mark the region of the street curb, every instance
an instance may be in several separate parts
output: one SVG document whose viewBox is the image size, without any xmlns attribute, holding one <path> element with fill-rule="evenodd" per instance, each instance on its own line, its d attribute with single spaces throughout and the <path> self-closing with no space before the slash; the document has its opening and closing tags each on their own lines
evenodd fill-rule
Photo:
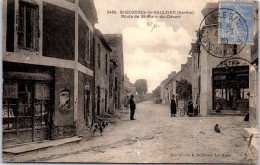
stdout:
<svg viewBox="0 0 260 165">
<path fill-rule="evenodd" d="M 26 153 L 28 152 L 40 150 L 52 147 L 60 146 L 62 145 L 81 141 L 82 138 L 77 137 L 73 137 L 71 138 L 59 139 L 57 140 L 47 141 L 40 143 L 36 143 L 28 144 L 20 146 L 9 148 L 3 150 L 3 153 L 12 154 L 16 155 Z"/>
</svg>

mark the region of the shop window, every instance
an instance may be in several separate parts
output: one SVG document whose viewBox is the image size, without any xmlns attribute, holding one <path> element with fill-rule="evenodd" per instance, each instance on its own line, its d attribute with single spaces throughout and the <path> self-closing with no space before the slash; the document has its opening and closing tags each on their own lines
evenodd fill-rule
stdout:
<svg viewBox="0 0 260 165">
<path fill-rule="evenodd" d="M 18 48 L 34 50 L 38 47 L 38 43 L 36 39 L 38 33 L 37 33 L 39 26 L 39 19 L 38 6 L 23 2 L 20 2 L 19 5 L 18 25 Z"/>
<path fill-rule="evenodd" d="M 2 112 L 3 122 L 3 130 L 12 130 L 16 128 L 17 107 L 18 91 L 18 83 L 16 82 L 4 81 L 3 86 L 3 108 Z"/>
<path fill-rule="evenodd" d="M 3 112 L 2 116 L 3 120 L 3 131 L 5 136 L 11 136 L 10 133 L 14 133 L 11 138 L 16 139 L 15 141 L 19 143 L 32 141 L 43 140 L 48 138 L 48 125 L 50 106 L 50 91 L 48 83 L 37 82 L 33 81 L 18 80 L 16 81 L 4 81 L 3 86 Z M 42 134 L 38 136 L 37 133 L 41 132 Z M 7 139 L 3 139 L 5 144 Z M 19 134 L 15 133 L 19 131 Z"/>
<path fill-rule="evenodd" d="M 213 69 L 213 109 L 232 110 L 244 110 L 244 111 L 248 110 L 249 106 L 249 73 L 249 67 L 247 66 L 241 66 L 239 67 L 233 67 L 219 68 Z"/>
<path fill-rule="evenodd" d="M 35 114 L 35 128 L 44 128 L 48 126 L 48 115 L 50 108 L 50 90 L 49 83 L 42 83 L 38 82 L 36 83 L 35 84 L 35 89 L 34 93 L 35 97 L 34 102 Z"/>
</svg>

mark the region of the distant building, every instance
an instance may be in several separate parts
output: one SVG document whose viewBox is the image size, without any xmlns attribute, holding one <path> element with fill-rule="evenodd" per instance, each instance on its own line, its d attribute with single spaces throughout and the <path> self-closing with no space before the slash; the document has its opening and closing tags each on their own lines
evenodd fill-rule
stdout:
<svg viewBox="0 0 260 165">
<path fill-rule="evenodd" d="M 115 87 L 114 91 L 115 93 L 114 97 L 115 104 L 115 108 L 118 109 L 122 108 L 123 100 L 124 99 L 122 95 L 121 97 L 122 90 L 123 92 L 124 76 L 124 70 L 123 51 L 123 38 L 122 34 L 105 34 L 103 35 L 106 41 L 112 50 L 110 58 L 117 66 L 113 71 L 114 73 L 114 80 Z"/>
<path fill-rule="evenodd" d="M 192 61 L 191 57 L 188 57 L 187 59 L 187 63 L 185 64 L 181 64 L 181 69 L 178 73 L 174 72 L 171 73 L 166 80 L 164 80 L 161 84 L 161 95 L 162 103 L 165 104 L 170 104 L 170 102 L 173 94 L 174 95 L 178 98 L 179 94 L 177 90 L 177 86 L 179 85 L 183 85 L 181 83 L 182 80 L 186 81 L 191 84 L 192 84 L 192 80 L 191 65 Z"/>
</svg>

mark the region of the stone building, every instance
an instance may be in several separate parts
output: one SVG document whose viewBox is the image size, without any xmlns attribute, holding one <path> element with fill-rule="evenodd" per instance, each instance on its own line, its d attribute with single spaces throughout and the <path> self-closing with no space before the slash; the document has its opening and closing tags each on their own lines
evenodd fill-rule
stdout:
<svg viewBox="0 0 260 165">
<path fill-rule="evenodd" d="M 63 138 L 78 135 L 89 125 L 92 119 L 94 96 L 94 67 L 93 44 L 94 24 L 97 23 L 97 16 L 93 0 L 61 0 L 57 1 L 41 0 L 3 0 L 3 27 L 2 31 L 3 51 L 3 145 L 14 145 L 18 143 L 24 143 Z"/>
<path fill-rule="evenodd" d="M 194 105 L 200 105 L 200 101 L 201 83 L 201 70 L 200 55 L 200 51 L 199 42 L 197 39 L 197 42 L 193 43 L 191 43 L 191 47 L 190 54 L 192 57 L 192 63 L 191 67 L 192 77 L 192 100 Z M 199 33 L 196 34 L 199 35 Z"/>
<path fill-rule="evenodd" d="M 254 43 L 251 48 L 251 61 L 250 59 L 251 64 L 255 69 L 250 70 L 249 76 L 250 82 L 249 81 L 250 91 L 249 110 L 249 120 L 251 125 L 254 126 L 260 124 L 258 123 L 259 119 L 259 83 L 258 60 L 258 53 L 259 55 L 258 48 L 258 41 L 259 43 L 258 36 L 259 31 L 258 22 L 258 2 L 257 2 L 255 7 L 255 11 L 254 16 L 255 14 L 254 23 Z"/>
<path fill-rule="evenodd" d="M 95 116 L 101 116 L 107 113 L 108 113 L 109 101 L 109 84 L 110 64 L 110 54 L 112 50 L 111 49 L 106 42 L 101 32 L 97 29 L 95 29 L 94 52 L 95 62 L 95 90 Z"/>
<path fill-rule="evenodd" d="M 163 80 L 160 85 L 161 87 L 161 95 L 162 103 L 165 104 L 170 104 L 171 98 L 171 97 L 173 94 L 174 87 L 173 87 L 171 82 L 172 80 L 176 75 L 176 71 L 172 71 L 171 74 L 168 75 L 167 79 Z"/>
<path fill-rule="evenodd" d="M 124 78 L 124 70 L 123 51 L 123 38 L 122 34 L 104 34 L 103 36 L 112 50 L 110 57 L 114 66 L 114 63 L 117 67 L 116 66 L 113 70 L 113 73 L 114 77 L 110 77 L 114 79 L 112 80 L 111 78 L 111 83 L 114 82 L 114 89 L 113 93 L 115 108 L 117 109 L 121 109 L 122 107 L 124 97 L 120 94 L 123 92 Z"/>
<path fill-rule="evenodd" d="M 166 80 L 164 80 L 161 84 L 161 95 L 162 103 L 165 104 L 170 104 L 170 103 L 172 96 L 173 95 L 177 96 L 179 95 L 177 91 L 176 90 L 178 85 L 182 85 L 181 82 L 182 80 L 186 81 L 190 84 L 192 84 L 192 78 L 191 65 L 192 61 L 191 57 L 188 57 L 187 59 L 187 63 L 185 64 L 181 64 L 181 69 L 178 73 L 174 72 L 171 73 Z"/>
<path fill-rule="evenodd" d="M 256 69 L 249 63 L 251 56 L 251 46 L 244 44 L 240 45 L 234 44 L 222 44 L 218 43 L 218 17 L 210 16 L 218 13 L 219 4 L 215 3 L 208 3 L 202 11 L 205 21 L 200 28 L 198 36 L 199 42 L 193 43 L 192 50 L 194 73 L 193 81 L 196 84 L 193 89 L 194 92 L 199 94 L 200 112 L 203 117 L 212 114 L 217 114 L 216 110 L 221 111 L 220 114 L 240 114 L 242 115 L 248 113 L 249 109 L 249 98 L 252 92 L 250 88 L 251 76 L 249 78 L 249 73 Z M 198 96 L 193 95 L 193 101 Z"/>
</svg>

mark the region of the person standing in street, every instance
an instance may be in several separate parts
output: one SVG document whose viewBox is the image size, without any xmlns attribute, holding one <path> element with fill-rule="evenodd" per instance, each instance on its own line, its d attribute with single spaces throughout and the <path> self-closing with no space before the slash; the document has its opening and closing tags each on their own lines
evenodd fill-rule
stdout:
<svg viewBox="0 0 260 165">
<path fill-rule="evenodd" d="M 130 104 L 130 112 L 131 110 L 130 116 L 130 120 L 135 120 L 134 117 L 136 106 L 136 105 L 133 99 L 135 98 L 133 97 L 135 96 L 131 95 Z"/>
<path fill-rule="evenodd" d="M 171 106 L 171 117 L 174 116 L 176 116 L 176 106 L 175 97 L 176 96 L 172 95 Z"/>
</svg>

